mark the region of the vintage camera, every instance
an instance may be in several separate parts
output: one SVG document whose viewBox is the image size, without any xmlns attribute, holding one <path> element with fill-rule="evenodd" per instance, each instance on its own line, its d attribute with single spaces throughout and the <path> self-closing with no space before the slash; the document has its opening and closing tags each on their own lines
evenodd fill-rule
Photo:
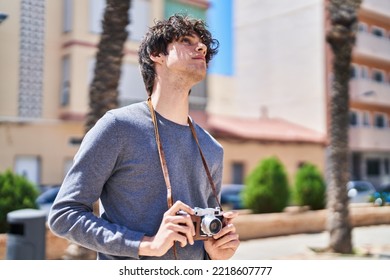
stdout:
<svg viewBox="0 0 390 280">
<path fill-rule="evenodd" d="M 194 210 L 194 215 L 190 215 L 194 225 L 195 233 L 194 240 L 205 240 L 220 232 L 223 226 L 223 214 L 219 207 L 215 208 L 202 208 L 196 207 L 192 210 Z M 178 214 L 188 214 L 185 212 L 179 211 Z"/>
</svg>

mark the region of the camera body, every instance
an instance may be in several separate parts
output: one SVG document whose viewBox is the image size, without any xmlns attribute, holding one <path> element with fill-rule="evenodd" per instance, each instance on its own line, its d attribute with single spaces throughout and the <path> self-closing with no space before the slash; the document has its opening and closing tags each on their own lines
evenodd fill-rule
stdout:
<svg viewBox="0 0 390 280">
<path fill-rule="evenodd" d="M 192 210 L 194 210 L 194 215 L 191 215 L 191 219 L 194 225 L 195 233 L 194 240 L 205 240 L 211 238 L 216 234 L 219 233 L 223 226 L 223 213 L 219 207 L 213 208 L 202 208 L 196 207 Z M 188 214 L 179 211 L 178 215 L 183 214 Z"/>
</svg>

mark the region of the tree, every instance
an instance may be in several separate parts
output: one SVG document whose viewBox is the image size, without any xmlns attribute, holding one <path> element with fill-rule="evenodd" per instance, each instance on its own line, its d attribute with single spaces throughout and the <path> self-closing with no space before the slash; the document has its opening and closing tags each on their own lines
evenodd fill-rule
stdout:
<svg viewBox="0 0 390 280">
<path fill-rule="evenodd" d="M 325 198 L 326 190 L 326 186 L 325 181 L 321 173 L 315 165 L 311 163 L 305 163 L 300 167 L 295 176 L 295 182 L 293 192 L 296 203 L 300 206 L 309 206 L 311 210 L 317 210 L 325 208 L 326 196 Z"/>
<path fill-rule="evenodd" d="M 0 174 L 0 233 L 4 233 L 8 231 L 9 227 L 7 223 L 7 215 L 8 213 L 16 210 L 30 208 L 34 209 L 38 209 L 38 206 L 36 202 L 39 192 L 37 186 L 24 177 L 20 175 L 14 173 L 9 169 L 4 172 Z"/>
<path fill-rule="evenodd" d="M 347 254 L 352 253 L 352 246 L 351 225 L 349 219 L 348 199 L 346 187 L 346 184 L 349 179 L 348 169 L 348 152 L 349 106 L 349 83 L 352 51 L 356 38 L 357 25 L 358 21 L 357 16 L 357 12 L 360 6 L 362 0 L 330 0 L 328 8 L 331 24 L 330 30 L 326 33 L 326 39 L 332 49 L 333 57 L 332 65 L 333 71 L 333 75 L 330 104 L 330 116 L 331 118 L 329 130 L 330 141 L 329 150 L 329 155 L 330 165 L 328 187 L 328 228 L 330 235 L 330 240 L 329 249 L 334 252 Z"/>
<path fill-rule="evenodd" d="M 129 15 L 129 10 L 131 6 L 131 0 L 107 0 L 102 23 L 103 31 L 101 35 L 96 56 L 96 61 L 93 80 L 90 86 L 89 97 L 89 102 L 90 110 L 87 115 L 85 126 L 85 132 L 86 134 L 107 111 L 118 107 L 118 85 L 120 79 L 124 45 L 128 37 L 127 26 L 130 22 Z M 70 243 L 64 257 L 66 259 L 91 259 L 95 257 L 95 253 L 74 243 Z M 94 214 L 99 214 L 97 201 L 94 206 Z"/>
<path fill-rule="evenodd" d="M 264 213 L 281 212 L 287 206 L 290 193 L 287 174 L 281 161 L 277 157 L 273 156 L 262 160 L 261 160 L 257 167 L 250 173 L 246 179 L 246 186 L 243 191 L 243 200 L 245 207 L 252 209 L 254 213 Z"/>
<path fill-rule="evenodd" d="M 130 21 L 129 16 L 129 10 L 131 6 L 131 0 L 124 1 L 122 0 L 107 0 L 107 2 L 102 23 L 103 31 L 101 35 L 97 53 L 93 80 L 90 86 L 89 99 L 90 110 L 87 116 L 85 127 L 86 132 L 109 110 L 118 107 L 118 86 L 121 73 L 121 69 L 123 54 L 123 48 L 128 36 L 126 28 Z"/>
</svg>

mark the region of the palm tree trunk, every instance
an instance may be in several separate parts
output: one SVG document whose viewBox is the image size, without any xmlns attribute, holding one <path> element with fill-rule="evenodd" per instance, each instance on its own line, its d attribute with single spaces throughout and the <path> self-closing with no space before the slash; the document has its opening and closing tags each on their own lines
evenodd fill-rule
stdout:
<svg viewBox="0 0 390 280">
<path fill-rule="evenodd" d="M 349 153 L 349 139 L 348 135 L 349 123 L 349 89 L 350 67 L 352 55 L 352 49 L 355 42 L 357 26 L 357 11 L 362 0 L 330 0 L 329 11 L 331 22 L 331 28 L 327 34 L 327 41 L 330 45 L 333 53 L 333 75 L 330 104 L 330 114 L 331 118 L 329 136 L 330 134 L 330 144 L 329 151 L 330 167 L 328 189 L 328 228 L 330 235 L 330 240 L 329 249 L 334 252 L 348 254 L 352 253 L 353 249 L 351 232 L 352 230 L 349 218 L 348 199 L 346 185 L 349 179 L 348 157 Z"/>
<path fill-rule="evenodd" d="M 128 36 L 126 28 L 130 21 L 128 14 L 131 4 L 131 0 L 107 0 L 107 4 L 105 9 L 103 21 L 103 31 L 97 51 L 94 78 L 91 84 L 89 96 L 90 100 L 90 112 L 88 113 L 85 128 L 86 132 L 109 110 L 118 107 L 118 87 L 121 71 L 124 44 Z"/>
</svg>

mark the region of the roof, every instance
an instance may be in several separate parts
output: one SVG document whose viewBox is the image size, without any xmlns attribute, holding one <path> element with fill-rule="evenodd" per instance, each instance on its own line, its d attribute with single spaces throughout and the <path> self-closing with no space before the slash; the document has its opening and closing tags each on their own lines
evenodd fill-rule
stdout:
<svg viewBox="0 0 390 280">
<path fill-rule="evenodd" d="M 234 138 L 244 140 L 271 141 L 284 142 L 296 142 L 309 143 L 326 144 L 326 135 L 317 131 L 311 129 L 298 124 L 293 123 L 281 118 L 273 118 L 265 117 L 257 119 L 253 118 L 244 118 L 215 115 L 211 115 L 204 112 L 196 111 L 192 111 L 190 114 L 195 121 L 201 126 L 217 137 L 224 138 Z"/>
</svg>

